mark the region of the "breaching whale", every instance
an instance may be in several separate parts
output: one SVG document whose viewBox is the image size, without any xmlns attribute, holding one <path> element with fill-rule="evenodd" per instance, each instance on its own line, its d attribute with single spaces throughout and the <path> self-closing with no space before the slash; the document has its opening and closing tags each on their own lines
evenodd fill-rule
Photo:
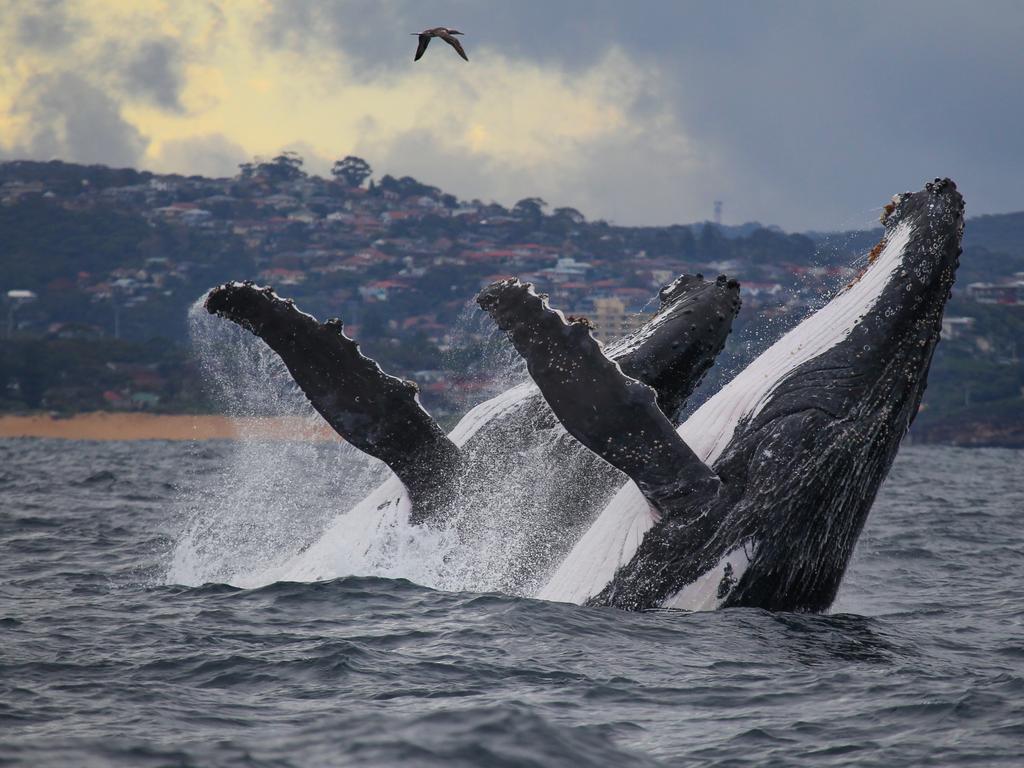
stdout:
<svg viewBox="0 0 1024 768">
<path fill-rule="evenodd" d="M 542 454 L 538 463 L 556 478 L 571 476 L 573 482 L 560 484 L 554 497 L 544 497 L 550 530 L 566 531 L 557 544 L 547 540 L 532 558 L 530 578 L 518 580 L 523 585 L 540 578 L 564 555 L 625 477 L 565 433 L 533 383 L 526 382 L 474 407 L 447 436 L 418 402 L 415 385 L 385 373 L 376 362 L 364 356 L 336 318 L 322 324 L 270 289 L 247 283 L 228 283 L 210 291 L 205 302 L 206 311 L 230 320 L 254 333 L 276 352 L 313 406 L 347 442 L 384 462 L 396 473 L 338 520 L 343 530 L 332 530 L 275 577 L 297 579 L 320 578 L 354 572 L 380 572 L 380 562 L 337 563 L 330 550 L 332 541 L 371 539 L 386 525 L 405 519 L 414 524 L 443 525 L 456 508 L 486 505 L 488 494 L 500 493 L 502 465 L 517 460 L 527 449 Z M 629 375 L 652 387 L 662 412 L 675 416 L 723 347 L 740 304 L 738 283 L 723 277 L 713 281 L 685 274 L 659 292 L 660 306 L 655 315 L 635 333 L 608 347 L 607 354 Z M 529 489 L 509 488 L 508 494 L 529 495 Z M 385 557 L 366 544 L 367 557 Z"/>
<path fill-rule="evenodd" d="M 676 429 L 658 407 L 652 391 L 605 356 L 584 326 L 568 322 L 519 281 L 501 281 L 484 290 L 477 300 L 507 332 L 545 398 L 571 435 L 632 479 L 618 492 L 537 595 L 541 598 L 633 609 L 751 606 L 772 610 L 820 612 L 830 607 L 877 492 L 919 407 L 961 251 L 964 204 L 952 180 L 936 179 L 919 192 L 896 196 L 883 212 L 884 237 L 861 274 L 824 306 L 782 337 Z M 593 394 L 579 401 L 580 381 Z"/>
</svg>

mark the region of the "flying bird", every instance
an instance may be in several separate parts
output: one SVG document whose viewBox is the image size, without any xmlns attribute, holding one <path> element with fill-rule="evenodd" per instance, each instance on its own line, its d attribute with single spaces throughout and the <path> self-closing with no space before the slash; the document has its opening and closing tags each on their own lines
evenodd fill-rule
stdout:
<svg viewBox="0 0 1024 768">
<path fill-rule="evenodd" d="M 419 37 L 417 50 L 413 61 L 418 61 L 423 55 L 432 37 L 439 37 L 453 47 L 464 60 L 468 61 L 468 57 L 464 51 L 462 46 L 455 36 L 464 34 L 456 30 L 443 27 L 438 27 L 425 30 L 420 33 L 410 33 Z"/>
</svg>

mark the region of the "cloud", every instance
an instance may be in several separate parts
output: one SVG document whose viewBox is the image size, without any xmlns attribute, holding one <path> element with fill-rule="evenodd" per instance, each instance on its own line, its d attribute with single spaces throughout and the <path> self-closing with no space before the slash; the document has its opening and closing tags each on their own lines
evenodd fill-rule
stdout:
<svg viewBox="0 0 1024 768">
<path fill-rule="evenodd" d="M 624 223 L 674 222 L 689 211 L 710 211 L 711 198 L 702 199 L 708 193 L 680 181 L 697 176 L 714 178 L 717 159 L 694 145 L 672 111 L 656 98 L 662 85 L 657 72 L 637 65 L 619 49 L 613 49 L 591 67 L 575 73 L 548 70 L 529 62 L 483 63 L 480 81 L 421 83 L 426 108 L 412 127 L 394 132 L 370 117 L 360 122 L 353 152 L 368 159 L 380 174 L 409 175 L 467 198 L 496 199 L 506 205 L 537 194 L 556 206 L 575 206 L 593 217 L 609 218 Z"/>
<path fill-rule="evenodd" d="M 20 45 L 50 51 L 61 49 L 72 43 L 75 37 L 87 30 L 88 26 L 83 20 L 70 16 L 65 0 L 37 0 L 31 9 L 25 10 L 19 15 L 13 4 L 0 8 L 0 12 L 14 24 L 15 38 Z"/>
<path fill-rule="evenodd" d="M 133 166 L 139 163 L 148 142 L 140 132 L 121 117 L 119 105 L 109 94 L 74 74 L 65 72 L 48 75 L 38 75 L 30 78 L 15 101 L 12 111 L 14 117 L 22 119 L 26 129 L 6 148 L 9 155 L 41 159 L 68 159 L 85 163 L 100 163 L 116 166 Z"/>
<path fill-rule="evenodd" d="M 598 0 L 573 0 L 556 4 L 468 3 L 463 0 L 442 0 L 428 4 L 414 0 L 270 0 L 270 10 L 258 27 L 262 40 L 271 46 L 305 53 L 327 49 L 344 52 L 344 64 L 358 74 L 399 72 L 410 66 L 417 43 L 409 34 L 442 24 L 467 33 L 463 41 L 472 61 L 481 47 L 501 52 L 503 56 L 574 70 L 587 68 L 603 57 L 630 15 L 623 7 Z"/>
<path fill-rule="evenodd" d="M 105 0 L 50 0 L 45 6 L 0 1 L 7 23 L 0 31 L 0 134 L 11 144 L 54 152 L 122 146 L 127 158 L 152 136 L 147 162 L 224 169 L 242 147 L 248 157 L 302 145 L 312 168 L 356 150 L 381 171 L 413 175 L 461 194 L 508 201 L 534 194 L 622 223 L 690 221 L 708 217 L 712 199 L 723 199 L 728 222 L 756 219 L 793 229 L 861 226 L 888 196 L 939 174 L 956 177 L 973 214 L 1024 207 L 1019 180 L 1024 173 L 1024 108 L 1015 74 L 1024 70 L 1024 7 L 1016 0 L 989 0 L 982 9 L 941 0 L 875 0 L 839 5 L 800 0 L 772 3 L 648 3 L 630 6 L 611 0 L 568 0 L 558 3 L 474 3 L 458 0 L 265 0 L 259 4 L 230 4 L 222 0 L 180 0 L 173 5 L 113 4 Z M 41 110 L 24 88 L 30 82 L 52 85 L 62 72 L 76 76 L 91 107 L 76 118 L 66 107 L 46 108 L 61 115 L 53 126 L 27 118 Z M 463 30 L 469 64 L 442 46 L 414 64 L 412 31 L 441 23 Z M 36 101 L 70 104 L 74 95 L 37 94 Z M 86 140 L 86 118 L 96 121 L 92 142 Z"/>
<path fill-rule="evenodd" d="M 416 103 L 408 105 L 412 119 L 399 127 L 367 115 L 353 125 L 358 134 L 352 150 L 365 157 L 382 172 L 414 176 L 464 196 L 498 199 L 505 203 L 536 194 L 556 203 L 576 206 L 600 200 L 602 216 L 610 210 L 628 210 L 628 200 L 643 184 L 642 168 L 671 168 L 670 175 L 691 172 L 701 161 L 674 115 L 653 97 L 659 87 L 657 72 L 637 66 L 621 50 L 613 49 L 591 67 L 576 74 L 553 70 L 529 62 L 497 60 L 484 61 L 474 70 L 459 69 L 460 59 L 453 59 L 446 78 L 389 78 L 388 85 L 397 96 L 416 89 Z M 624 171 L 614 184 L 592 171 L 616 165 Z M 582 187 L 598 177 L 592 190 Z M 621 196 L 621 209 L 611 204 Z M 619 151 L 623 159 L 609 157 Z"/>
<path fill-rule="evenodd" d="M 1024 6 L 1013 0 L 993 0 L 982 10 L 958 3 L 914 0 L 896 4 L 879 0 L 843 5 L 794 0 L 772 3 L 665 3 L 630 6 L 610 0 L 571 0 L 556 4 L 465 3 L 460 0 L 440 0 L 427 6 L 414 0 L 301 0 L 299 13 L 293 0 L 275 0 L 265 30 L 269 44 L 311 57 L 323 51 L 342 73 L 388 81 L 407 72 L 449 72 L 443 55 L 411 65 L 412 43 L 406 32 L 438 24 L 452 24 L 467 33 L 464 41 L 474 68 L 498 57 L 512 63 L 529 62 L 569 79 L 592 68 L 617 45 L 636 66 L 658 72 L 659 91 L 651 97 L 676 116 L 671 129 L 682 131 L 703 156 L 716 159 L 714 176 L 695 175 L 693 168 L 680 168 L 672 193 L 682 201 L 692 198 L 694 185 L 704 186 L 700 210 L 681 205 L 679 215 L 705 215 L 711 199 L 725 196 L 727 216 L 776 222 L 790 227 L 859 225 L 871 219 L 871 211 L 891 194 L 939 174 L 957 175 L 975 211 L 1022 206 L 1019 179 L 1024 167 L 1024 139 L 1015 127 L 1024 122 L 1024 106 L 1014 74 L 1024 70 Z M 662 206 L 656 195 L 635 197 L 636 215 Z M 583 143 L 579 158 L 591 150 Z"/>
<path fill-rule="evenodd" d="M 146 164 L 158 171 L 191 175 L 195 174 L 216 177 L 234 176 L 238 171 L 238 165 L 251 159 L 243 147 L 222 134 L 207 134 L 179 139 L 173 139 L 162 142 L 152 162 Z"/>
<path fill-rule="evenodd" d="M 182 111 L 181 92 L 184 86 L 183 64 L 181 60 L 182 49 L 175 41 L 168 38 L 155 38 L 138 43 L 130 52 L 114 58 L 119 63 L 118 70 L 128 95 L 141 98 L 167 110 Z"/>
<path fill-rule="evenodd" d="M 579 153 L 534 164 L 520 164 L 496 154 L 475 154 L 444 143 L 428 130 L 414 129 L 382 142 L 368 138 L 356 145 L 355 154 L 371 159 L 377 179 L 385 173 L 398 176 L 409 175 L 467 199 L 496 200 L 507 206 L 525 197 L 540 196 L 554 207 L 569 206 L 621 223 L 641 224 L 679 220 L 690 211 L 706 208 L 710 217 L 710 200 L 705 201 L 698 189 L 684 196 L 679 194 L 678 176 L 692 161 L 684 142 L 676 144 L 652 141 L 644 131 L 629 131 L 590 142 Z"/>
</svg>

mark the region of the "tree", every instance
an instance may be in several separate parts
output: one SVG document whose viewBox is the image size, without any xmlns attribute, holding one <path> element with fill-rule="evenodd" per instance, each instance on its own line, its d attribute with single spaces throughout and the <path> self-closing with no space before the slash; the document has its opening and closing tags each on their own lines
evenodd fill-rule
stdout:
<svg viewBox="0 0 1024 768">
<path fill-rule="evenodd" d="M 334 163 L 331 172 L 335 179 L 352 188 L 360 187 L 366 179 L 372 175 L 371 166 L 363 159 L 350 155 Z"/>
<path fill-rule="evenodd" d="M 385 175 L 380 181 L 378 187 L 380 191 L 393 193 L 402 198 L 414 196 L 423 196 L 436 197 L 441 194 L 439 189 L 422 183 L 412 177 L 406 176 L 397 179 L 390 175 Z"/>
<path fill-rule="evenodd" d="M 709 222 L 704 224 L 698 240 L 699 254 L 701 258 L 710 259 L 715 259 L 728 258 L 728 242 L 717 226 Z"/>
<path fill-rule="evenodd" d="M 273 158 L 270 163 L 262 163 L 259 167 L 260 171 L 265 173 L 274 181 L 294 181 L 307 176 L 302 169 L 304 162 L 301 156 L 293 151 L 286 151 Z"/>
<path fill-rule="evenodd" d="M 573 224 L 582 224 L 586 221 L 584 215 L 576 209 L 571 207 L 561 207 L 554 209 L 553 216 L 559 219 L 563 219 L 567 220 Z"/>
<path fill-rule="evenodd" d="M 522 217 L 533 220 L 539 220 L 543 214 L 543 209 L 547 207 L 547 203 L 542 199 L 537 197 L 523 198 L 515 204 L 513 208 L 513 213 Z"/>
<path fill-rule="evenodd" d="M 250 180 L 261 178 L 273 183 L 295 181 L 306 177 L 307 175 L 302 169 L 304 162 L 302 157 L 294 151 L 285 151 L 268 162 L 257 156 L 252 162 L 239 164 L 240 171 L 239 176 L 241 180 Z"/>
</svg>

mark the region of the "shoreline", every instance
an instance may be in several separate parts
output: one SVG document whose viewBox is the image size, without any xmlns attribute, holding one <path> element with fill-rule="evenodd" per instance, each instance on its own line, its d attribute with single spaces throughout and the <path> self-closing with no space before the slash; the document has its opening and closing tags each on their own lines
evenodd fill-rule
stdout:
<svg viewBox="0 0 1024 768">
<path fill-rule="evenodd" d="M 342 442 L 326 423 L 300 417 L 248 417 L 242 418 L 212 415 L 87 412 L 65 417 L 57 417 L 47 414 L 23 415 L 0 415 L 0 438 L 45 438 L 71 440 L 124 441 L 147 440 L 191 441 L 252 439 L 274 441 Z"/>
<path fill-rule="evenodd" d="M 37 438 L 90 441 L 138 441 L 151 440 L 174 441 L 241 440 L 329 443 L 344 442 L 319 416 L 241 417 L 207 414 L 160 414 L 133 412 L 84 412 L 66 416 L 39 413 L 22 415 L 0 414 L 0 439 L 19 438 Z M 1018 428 L 995 430 L 966 429 L 962 427 L 949 429 L 927 428 L 910 432 L 908 444 L 1024 449 L 1024 433 Z"/>
</svg>

